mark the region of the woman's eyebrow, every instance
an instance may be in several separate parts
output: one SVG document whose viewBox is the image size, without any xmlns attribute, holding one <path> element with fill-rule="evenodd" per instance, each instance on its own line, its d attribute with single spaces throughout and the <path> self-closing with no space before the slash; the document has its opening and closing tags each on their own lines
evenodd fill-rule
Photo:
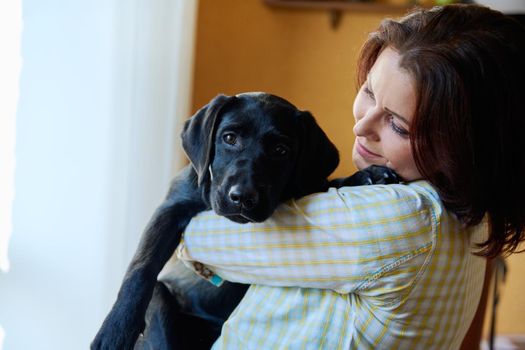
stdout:
<svg viewBox="0 0 525 350">
<path fill-rule="evenodd" d="M 410 125 L 410 123 L 408 119 L 395 112 L 394 112 L 389 109 L 385 107 L 384 109 L 391 114 L 398 118 L 408 126 Z M 367 87 L 372 93 L 373 91 L 371 85 L 371 77 L 369 72 L 367 75 L 367 82 L 366 80 Z"/>
<path fill-rule="evenodd" d="M 402 116 L 397 113 L 396 113 L 385 107 L 384 109 L 388 112 L 401 120 L 408 125 L 410 125 L 410 123 L 407 118 L 406 118 Z"/>
</svg>

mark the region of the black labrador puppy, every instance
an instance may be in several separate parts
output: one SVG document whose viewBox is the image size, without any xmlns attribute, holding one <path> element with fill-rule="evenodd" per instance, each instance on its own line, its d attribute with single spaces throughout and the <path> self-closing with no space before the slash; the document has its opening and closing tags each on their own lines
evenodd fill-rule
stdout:
<svg viewBox="0 0 525 350">
<path fill-rule="evenodd" d="M 372 167 L 346 178 L 328 182 L 327 177 L 339 164 L 338 152 L 309 112 L 301 111 L 283 98 L 264 93 L 247 93 L 234 96 L 219 95 L 186 122 L 182 135 L 183 147 L 191 162 L 174 180 L 165 200 L 156 211 L 141 239 L 138 249 L 129 266 L 116 301 L 91 345 L 91 349 L 121 349 L 146 348 L 162 349 L 179 348 L 208 348 L 219 335 L 221 325 L 240 301 L 248 286 L 226 282 L 220 287 L 215 287 L 178 263 L 175 269 L 177 277 L 169 281 L 167 287 L 157 281 L 157 276 L 172 254 L 180 241 L 181 235 L 191 218 L 201 211 L 212 209 L 218 214 L 238 223 L 261 222 L 269 217 L 280 202 L 317 192 L 326 191 L 329 186 L 337 187 L 378 183 L 394 183 L 399 181 L 391 170 L 381 167 Z M 137 340 L 145 329 L 144 336 Z"/>
</svg>

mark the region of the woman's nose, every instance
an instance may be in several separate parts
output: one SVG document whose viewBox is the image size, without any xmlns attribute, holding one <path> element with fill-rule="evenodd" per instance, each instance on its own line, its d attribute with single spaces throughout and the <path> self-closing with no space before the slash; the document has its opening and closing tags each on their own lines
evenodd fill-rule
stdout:
<svg viewBox="0 0 525 350">
<path fill-rule="evenodd" d="M 379 135 L 378 129 L 378 119 L 377 115 L 373 110 L 369 110 L 369 113 L 366 113 L 362 118 L 356 118 L 356 122 L 353 128 L 353 131 L 356 136 L 361 136 L 370 138 L 374 139 L 378 139 Z"/>
</svg>

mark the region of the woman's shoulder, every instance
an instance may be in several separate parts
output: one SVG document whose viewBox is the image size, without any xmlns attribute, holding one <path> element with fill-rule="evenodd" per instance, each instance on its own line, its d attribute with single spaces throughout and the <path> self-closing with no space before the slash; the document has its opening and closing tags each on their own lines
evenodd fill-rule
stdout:
<svg viewBox="0 0 525 350">
<path fill-rule="evenodd" d="M 417 180 L 415 181 L 397 184 L 381 185 L 356 186 L 354 187 L 331 188 L 328 192 L 337 192 L 343 195 L 354 196 L 365 196 L 371 198 L 371 199 L 380 197 L 389 198 L 387 197 L 396 198 L 410 198 L 417 199 L 415 198 L 425 199 L 432 202 L 441 203 L 438 193 L 434 187 L 427 181 L 423 180 Z"/>
<path fill-rule="evenodd" d="M 360 239 L 364 242 L 370 242 L 371 249 L 376 250 L 380 245 L 382 253 L 393 256 L 408 256 L 426 251 L 432 246 L 435 241 L 443 212 L 442 203 L 437 193 L 429 183 L 424 181 L 416 181 L 409 183 L 390 185 L 378 185 L 335 188 L 331 188 L 328 192 L 311 195 L 288 203 L 281 207 L 273 218 L 277 225 L 291 222 L 291 218 L 298 218 L 303 222 L 308 222 L 314 227 L 321 227 L 333 235 L 340 233 L 348 238 L 347 232 L 351 232 L 351 239 Z"/>
<path fill-rule="evenodd" d="M 415 181 L 408 183 L 385 185 L 375 185 L 335 188 L 331 188 L 326 192 L 309 195 L 283 204 L 277 211 L 277 217 L 282 217 L 286 222 L 293 215 L 306 216 L 320 224 L 325 221 L 330 222 L 338 221 L 373 227 L 377 222 L 381 228 L 386 223 L 403 226 L 408 223 L 418 226 L 430 226 L 435 228 L 444 210 L 442 202 L 433 186 L 425 181 Z"/>
<path fill-rule="evenodd" d="M 316 194 L 303 198 L 298 202 L 305 206 L 322 207 L 344 207 L 354 216 L 359 211 L 366 214 L 364 219 L 370 219 L 370 216 L 399 216 L 403 217 L 407 215 L 421 213 L 430 213 L 433 221 L 439 220 L 444 211 L 443 203 L 434 187 L 429 182 L 422 180 L 398 184 L 361 186 L 336 188 L 330 188 L 327 193 Z"/>
</svg>

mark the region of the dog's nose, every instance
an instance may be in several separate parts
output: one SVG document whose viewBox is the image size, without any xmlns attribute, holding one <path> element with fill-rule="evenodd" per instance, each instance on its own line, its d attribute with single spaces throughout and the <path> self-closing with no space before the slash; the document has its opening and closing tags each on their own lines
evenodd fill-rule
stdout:
<svg viewBox="0 0 525 350">
<path fill-rule="evenodd" d="M 257 205 L 258 201 L 258 193 L 253 189 L 246 188 L 242 189 L 240 185 L 235 185 L 230 188 L 228 195 L 231 202 L 238 206 L 240 206 L 245 209 L 252 209 Z"/>
</svg>

